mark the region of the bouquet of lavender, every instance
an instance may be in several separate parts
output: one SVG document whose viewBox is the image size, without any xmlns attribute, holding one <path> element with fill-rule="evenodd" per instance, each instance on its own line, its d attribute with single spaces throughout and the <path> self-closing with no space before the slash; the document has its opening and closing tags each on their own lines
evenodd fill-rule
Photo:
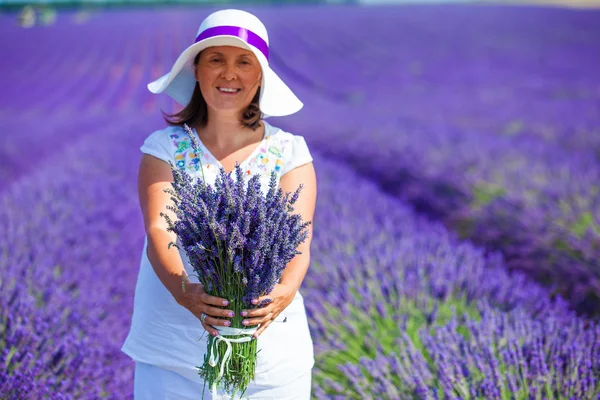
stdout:
<svg viewBox="0 0 600 400">
<path fill-rule="evenodd" d="M 257 353 L 256 341 L 251 338 L 257 328 L 248 328 L 242 325 L 241 311 L 265 305 L 253 305 L 251 301 L 270 292 L 278 282 L 287 264 L 298 252 L 297 247 L 307 238 L 309 222 L 304 222 L 299 214 L 293 214 L 293 205 L 298 198 L 302 185 L 293 193 L 284 193 L 277 185 L 276 174 L 272 174 L 266 196 L 261 193 L 260 175 L 253 175 L 245 184 L 243 172 L 239 165 L 229 174 L 222 168 L 213 188 L 203 180 L 197 182 L 190 175 L 171 164 L 174 180 L 171 189 L 165 189 L 170 194 L 175 205 L 167 208 L 174 212 L 177 218 L 174 222 L 165 214 L 160 214 L 167 220 L 170 230 L 177 234 L 180 243 L 170 243 L 185 252 L 199 280 L 209 294 L 228 299 L 235 314 L 230 327 L 218 327 L 219 335 L 208 339 L 208 347 L 203 365 L 199 367 L 199 373 L 216 393 L 217 384 L 230 393 L 243 392 L 254 377 Z M 194 150 L 199 149 L 195 138 L 186 124 L 186 130 L 191 139 Z"/>
</svg>

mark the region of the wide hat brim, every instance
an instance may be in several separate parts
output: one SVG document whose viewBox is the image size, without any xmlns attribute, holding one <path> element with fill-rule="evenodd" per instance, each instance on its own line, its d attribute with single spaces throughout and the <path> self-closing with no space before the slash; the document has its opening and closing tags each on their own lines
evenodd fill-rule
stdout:
<svg viewBox="0 0 600 400">
<path fill-rule="evenodd" d="M 175 62 L 170 72 L 147 85 L 148 89 L 155 94 L 166 93 L 181 105 L 186 106 L 191 99 L 196 83 L 193 67 L 193 60 L 198 53 L 208 47 L 217 46 L 232 46 L 244 48 L 253 52 L 257 58 L 262 68 L 262 80 L 259 104 L 263 117 L 274 116 L 283 116 L 297 113 L 304 105 L 292 91 L 270 67 L 266 58 L 258 49 L 235 36 L 222 35 L 205 39 L 191 45 L 182 52 Z"/>
</svg>

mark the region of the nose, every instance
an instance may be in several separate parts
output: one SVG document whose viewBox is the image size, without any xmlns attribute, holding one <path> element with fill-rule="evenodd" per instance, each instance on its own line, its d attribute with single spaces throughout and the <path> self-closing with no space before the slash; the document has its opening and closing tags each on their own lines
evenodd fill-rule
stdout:
<svg viewBox="0 0 600 400">
<path fill-rule="evenodd" d="M 236 70 L 235 68 L 235 64 L 231 63 L 226 63 L 222 72 L 222 77 L 227 80 L 232 80 L 236 78 L 237 76 Z"/>
</svg>

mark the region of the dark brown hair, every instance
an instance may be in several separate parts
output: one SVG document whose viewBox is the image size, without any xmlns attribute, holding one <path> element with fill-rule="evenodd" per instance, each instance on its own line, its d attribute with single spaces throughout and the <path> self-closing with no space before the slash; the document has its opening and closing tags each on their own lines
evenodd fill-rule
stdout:
<svg viewBox="0 0 600 400">
<path fill-rule="evenodd" d="M 198 125 L 202 127 L 206 126 L 208 119 L 207 105 L 197 81 L 190 101 L 181 111 L 171 114 L 162 111 L 163 117 L 169 125 L 182 125 L 185 123 L 192 127 Z M 259 127 L 262 113 L 259 107 L 259 101 L 261 88 L 259 87 L 253 99 L 246 109 L 242 113 L 240 117 L 240 122 L 242 126 L 250 128 L 254 130 Z M 201 51 L 194 59 L 193 64 L 196 66 L 200 57 Z"/>
</svg>

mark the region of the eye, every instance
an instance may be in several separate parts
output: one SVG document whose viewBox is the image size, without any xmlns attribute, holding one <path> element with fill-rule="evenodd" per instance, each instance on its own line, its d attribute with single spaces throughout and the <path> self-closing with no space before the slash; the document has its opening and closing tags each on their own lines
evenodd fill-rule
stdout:
<svg viewBox="0 0 600 400">
<path fill-rule="evenodd" d="M 210 58 L 210 63 L 220 63 L 221 61 L 221 59 L 219 58 L 212 58 L 211 60 Z"/>
</svg>

